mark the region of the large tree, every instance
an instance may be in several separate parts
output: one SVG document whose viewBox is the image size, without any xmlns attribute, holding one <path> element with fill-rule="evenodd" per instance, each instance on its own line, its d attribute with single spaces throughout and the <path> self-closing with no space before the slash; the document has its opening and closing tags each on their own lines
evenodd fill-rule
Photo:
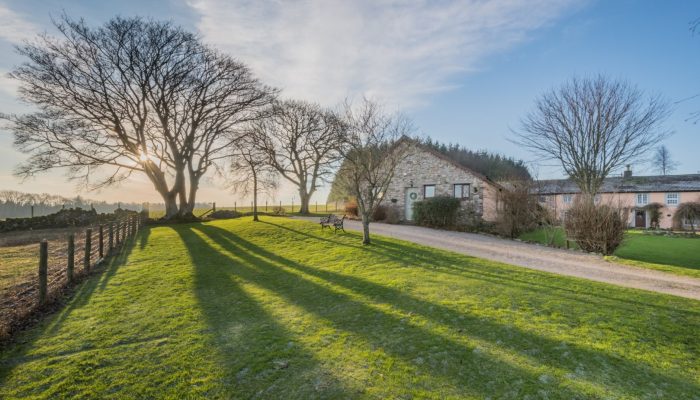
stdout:
<svg viewBox="0 0 700 400">
<path fill-rule="evenodd" d="M 196 36 L 170 23 L 134 18 L 116 18 L 97 28 L 88 27 L 84 21 L 63 17 L 56 25 L 60 36 L 43 35 L 17 49 L 28 60 L 9 75 L 20 82 L 20 96 L 39 110 L 27 115 L 4 115 L 15 135 L 15 145 L 30 157 L 16 169 L 17 174 L 26 177 L 55 168 L 66 168 L 70 178 L 79 180 L 88 190 L 112 185 L 128 178 L 135 172 L 146 175 L 165 202 L 167 219 L 178 215 L 191 215 L 201 177 L 218 161 L 227 155 L 232 143 L 226 133 L 257 114 L 257 110 L 271 102 L 274 92 L 257 81 L 246 66 L 202 44 Z"/>
<path fill-rule="evenodd" d="M 672 160 L 670 152 L 665 145 L 660 145 L 662 146 L 657 147 L 654 153 L 652 160 L 652 164 L 656 171 L 662 175 L 666 175 L 672 172 L 678 167 L 678 163 Z"/>
<path fill-rule="evenodd" d="M 272 115 L 256 122 L 255 130 L 259 146 L 268 156 L 268 162 L 288 181 L 295 185 L 300 197 L 300 214 L 308 214 L 310 199 L 320 185 L 325 182 L 337 166 L 340 157 L 339 153 L 344 126 L 342 121 L 333 111 L 324 109 L 318 105 L 306 102 L 287 100 L 274 105 Z"/>
<path fill-rule="evenodd" d="M 515 143 L 531 150 L 544 159 L 558 161 L 572 180 L 577 183 L 583 193 L 591 197 L 597 193 L 605 178 L 613 171 L 628 163 L 638 162 L 640 157 L 669 133 L 661 128 L 661 124 L 669 114 L 668 104 L 658 96 L 645 96 L 643 92 L 626 82 L 609 79 L 603 76 L 593 78 L 573 79 L 559 88 L 547 92 L 538 99 L 534 109 L 522 122 L 522 129 L 516 133 Z"/>
<path fill-rule="evenodd" d="M 256 141 L 258 140 L 257 136 L 251 133 L 247 133 L 238 139 L 236 145 L 232 147 L 230 170 L 231 168 L 230 184 L 234 191 L 245 196 L 252 195 L 253 203 L 253 220 L 258 222 L 258 201 L 259 193 L 264 192 L 269 192 L 277 188 L 278 184 L 278 175 L 276 169 L 271 166 L 268 161 L 268 155 L 264 152 Z"/>
<path fill-rule="evenodd" d="M 400 114 L 387 114 L 378 103 L 364 98 L 358 106 L 348 103 L 345 107 L 345 117 L 346 131 L 341 152 L 343 161 L 341 170 L 336 176 L 335 181 L 343 191 L 355 197 L 363 226 L 363 244 L 367 245 L 371 244 L 369 227 L 373 213 L 381 204 L 387 189 L 393 177 L 397 166 L 406 156 L 406 147 L 399 145 L 399 139 L 412 133 L 412 124 Z"/>
</svg>

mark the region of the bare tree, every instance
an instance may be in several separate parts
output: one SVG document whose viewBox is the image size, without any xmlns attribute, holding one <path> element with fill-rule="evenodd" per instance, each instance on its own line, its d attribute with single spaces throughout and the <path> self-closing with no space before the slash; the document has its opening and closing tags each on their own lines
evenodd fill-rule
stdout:
<svg viewBox="0 0 700 400">
<path fill-rule="evenodd" d="M 672 160 L 671 156 L 669 151 L 665 145 L 660 145 L 656 150 L 652 159 L 652 163 L 656 170 L 662 175 L 666 175 L 674 171 L 677 167 L 678 163 Z"/>
<path fill-rule="evenodd" d="M 300 198 L 300 214 L 308 214 L 310 199 L 322 182 L 326 182 L 339 160 L 339 151 L 343 127 L 342 121 L 333 111 L 323 109 L 318 105 L 300 101 L 283 101 L 274 105 L 272 116 L 258 122 L 256 128 L 257 141 L 268 156 L 269 163 L 287 180 L 297 187 Z"/>
<path fill-rule="evenodd" d="M 268 162 L 268 155 L 260 147 L 256 141 L 256 135 L 248 134 L 239 139 L 239 141 L 232 147 L 233 151 L 231 155 L 232 159 L 230 167 L 232 174 L 232 179 L 230 183 L 235 192 L 239 193 L 245 196 L 252 195 L 253 199 L 253 220 L 258 222 L 258 196 L 260 192 L 269 192 L 277 188 L 278 184 L 278 175 L 276 169 L 271 166 Z"/>
<path fill-rule="evenodd" d="M 670 112 L 667 103 L 657 96 L 645 97 L 641 91 L 625 82 L 609 80 L 601 75 L 595 78 L 573 79 L 560 88 L 546 93 L 537 100 L 535 108 L 522 122 L 521 132 L 515 132 L 515 143 L 527 148 L 543 158 L 560 162 L 564 170 L 579 187 L 583 193 L 592 199 L 607 176 L 614 170 L 635 159 L 649 150 L 669 133 L 659 127 Z"/>
<path fill-rule="evenodd" d="M 364 98 L 362 103 L 355 107 L 348 102 L 345 106 L 346 133 L 341 153 L 343 160 L 342 173 L 337 173 L 335 182 L 347 192 L 355 196 L 358 206 L 358 212 L 361 217 L 363 226 L 363 244 L 367 245 L 371 243 L 369 227 L 372 215 L 382 202 L 386 191 L 393 177 L 397 166 L 407 155 L 407 147 L 400 144 L 399 139 L 412 133 L 412 124 L 400 114 L 387 114 L 378 103 Z"/>
<path fill-rule="evenodd" d="M 70 178 L 79 181 L 89 190 L 122 182 L 136 172 L 146 174 L 166 204 L 166 217 L 191 214 L 200 177 L 231 147 L 222 132 L 232 129 L 260 106 L 270 102 L 273 92 L 254 79 L 247 67 L 202 45 L 196 36 L 172 24 L 134 18 L 115 18 L 99 28 L 90 28 L 81 20 L 76 21 L 64 16 L 56 25 L 60 34 L 59 38 L 43 35 L 17 49 L 28 61 L 12 72 L 11 77 L 20 81 L 20 96 L 38 108 L 37 112 L 25 115 L 2 115 L 15 134 L 15 145 L 31 157 L 15 170 L 18 175 L 26 177 L 55 168 L 66 168 Z"/>
</svg>

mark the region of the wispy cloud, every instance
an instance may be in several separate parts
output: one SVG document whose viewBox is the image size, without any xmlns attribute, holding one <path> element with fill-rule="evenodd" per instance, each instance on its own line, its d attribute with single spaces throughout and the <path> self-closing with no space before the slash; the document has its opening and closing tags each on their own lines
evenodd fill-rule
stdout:
<svg viewBox="0 0 700 400">
<path fill-rule="evenodd" d="M 38 31 L 36 25 L 32 23 L 16 12 L 9 8 L 6 4 L 0 3 L 0 39 L 13 43 L 18 43 L 25 39 L 33 37 Z"/>
<path fill-rule="evenodd" d="M 507 49 L 527 39 L 532 32 L 559 17 L 581 2 L 572 0 L 410 1 L 325 1 L 188 0 L 200 17 L 197 25 L 206 40 L 246 62 L 267 82 L 283 88 L 286 95 L 332 104 L 348 96 L 366 95 L 379 98 L 399 106 L 414 106 L 422 103 L 426 95 L 455 87 L 455 76 L 475 71 L 489 54 Z"/>
</svg>

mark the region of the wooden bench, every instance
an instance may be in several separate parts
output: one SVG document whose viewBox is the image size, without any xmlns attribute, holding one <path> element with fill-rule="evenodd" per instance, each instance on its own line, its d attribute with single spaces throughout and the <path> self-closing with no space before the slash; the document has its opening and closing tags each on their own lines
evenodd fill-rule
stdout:
<svg viewBox="0 0 700 400">
<path fill-rule="evenodd" d="M 345 215 L 341 218 L 333 214 L 330 214 L 326 217 L 322 217 L 320 221 L 321 228 L 330 227 L 332 226 L 334 228 L 334 232 L 341 230 L 345 233 L 343 224 L 346 217 Z"/>
</svg>

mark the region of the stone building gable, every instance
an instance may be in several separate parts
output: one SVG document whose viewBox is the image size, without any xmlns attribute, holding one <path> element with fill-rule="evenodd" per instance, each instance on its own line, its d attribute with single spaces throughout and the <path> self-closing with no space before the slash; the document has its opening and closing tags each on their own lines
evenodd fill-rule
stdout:
<svg viewBox="0 0 700 400">
<path fill-rule="evenodd" d="M 412 187 L 419 189 L 419 196 L 418 200 L 422 200 L 424 195 L 423 189 L 425 185 L 435 185 L 435 196 L 454 196 L 454 184 L 470 184 L 469 198 L 462 201 L 463 208 L 472 205 L 479 215 L 484 215 L 484 198 L 485 188 L 493 186 L 493 184 L 480 175 L 467 169 L 444 157 L 406 140 L 401 146 L 408 146 L 404 160 L 397 166 L 394 177 L 388 188 L 385 198 L 385 204 L 397 206 L 401 211 L 405 210 L 405 201 L 407 188 Z"/>
</svg>

